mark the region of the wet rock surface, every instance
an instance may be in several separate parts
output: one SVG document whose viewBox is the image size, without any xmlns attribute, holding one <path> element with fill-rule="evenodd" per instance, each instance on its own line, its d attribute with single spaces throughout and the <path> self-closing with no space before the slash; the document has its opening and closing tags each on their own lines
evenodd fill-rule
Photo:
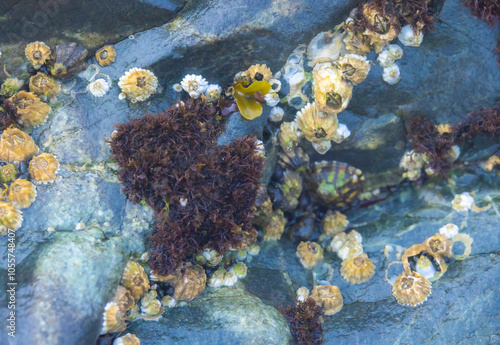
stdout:
<svg viewBox="0 0 500 345">
<path fill-rule="evenodd" d="M 118 56 L 115 64 L 100 70 L 114 82 L 111 91 L 102 98 L 95 98 L 84 90 L 88 82 L 80 77 L 69 94 L 61 94 L 46 124 L 34 130 L 33 137 L 43 151 L 53 153 L 61 163 L 60 178 L 53 184 L 38 187 L 37 201 L 24 212 L 24 225 L 16 232 L 19 296 L 18 332 L 27 334 L 10 344 L 91 344 L 99 333 L 102 310 L 113 294 L 126 259 L 131 253 L 140 254 L 146 249 L 147 237 L 152 231 L 152 213 L 146 207 L 131 204 L 121 192 L 107 144 L 115 123 L 122 123 L 147 113 L 155 113 L 174 103 L 179 96 L 170 87 L 188 73 L 202 74 L 210 82 L 225 86 L 236 73 L 254 63 L 266 63 L 277 71 L 297 44 L 307 42 L 319 32 L 330 29 L 344 18 L 357 2 L 312 0 L 306 4 L 300 1 L 256 1 L 250 8 L 247 2 L 193 1 L 176 16 L 183 2 L 144 1 L 140 27 L 126 24 L 127 30 L 111 33 L 117 40 L 139 30 L 144 31 L 115 45 Z M 335 269 L 331 283 L 339 286 L 344 296 L 345 308 L 325 321 L 325 343 L 375 343 L 391 340 L 395 343 L 497 343 L 500 329 L 495 319 L 500 310 L 494 301 L 499 298 L 499 240 L 495 228 L 499 215 L 496 208 L 466 216 L 450 209 L 453 194 L 476 190 L 475 201 L 482 206 L 488 194 L 494 206 L 500 202 L 498 175 L 469 168 L 455 171 L 455 184 L 436 179 L 421 186 L 403 185 L 385 200 L 369 207 L 348 212 L 350 226 L 362 233 L 365 250 L 377 266 L 376 275 L 366 284 L 350 285 L 339 276 L 340 260 L 327 252 L 324 260 Z M 405 47 L 403 59 L 398 62 L 402 75 L 401 82 L 390 87 L 381 80 L 382 67 L 374 66 L 365 82 L 354 88 L 353 100 L 348 109 L 339 115 L 339 122 L 347 124 L 352 133 L 351 138 L 324 156 L 312 155 L 313 160 L 341 160 L 363 169 L 372 188 L 400 182 L 399 160 L 407 147 L 404 122 L 410 116 L 424 115 L 440 123 L 457 123 L 471 110 L 493 105 L 500 89 L 500 72 L 493 52 L 499 28 L 491 30 L 454 1 L 447 1 L 435 31 L 426 35 L 420 48 Z M 297 287 L 312 287 L 314 274 L 321 279 L 326 279 L 325 269 L 313 272 L 304 270 L 295 254 L 297 243 L 284 239 L 275 243 L 263 243 L 261 253 L 250 262 L 248 276 L 235 287 L 206 292 L 192 303 L 167 310 L 159 322 L 136 321 L 130 328 L 146 345 L 172 341 L 188 344 L 212 342 L 242 344 L 283 344 L 290 340 L 289 328 L 275 307 L 292 303 Z M 452 263 L 444 276 L 433 284 L 433 293 L 424 305 L 416 308 L 401 307 L 391 296 L 391 287 L 384 279 L 384 271 L 389 261 L 382 252 L 386 244 L 409 246 L 423 241 L 451 221 L 474 238 L 472 256 L 465 261 Z M 132 104 L 118 100 L 118 78 L 133 66 L 150 68 L 159 78 L 163 90 L 143 104 Z M 218 141 L 222 145 L 250 132 L 259 136 L 266 121 L 267 112 L 259 118 L 249 122 L 236 113 L 228 119 L 226 132 Z M 18 15 L 17 8 L 36 3 L 11 0 L 0 4 L 0 10 L 8 11 L 8 17 L 2 17 L 2 30 L 20 30 L 11 22 Z M 480 139 L 462 155 L 472 161 L 493 153 L 492 140 Z M 275 163 L 276 155 L 269 138 L 266 147 L 269 168 Z M 23 54 L 12 60 L 13 70 L 26 63 Z M 57 39 L 86 41 L 74 32 Z M 2 260 L 0 283 L 6 284 L 6 260 Z M 0 238 L 2 257 L 7 258 L 7 238 Z M 13 49 L 0 58 L 3 64 L 17 51 Z M 9 45 L 0 30 L 0 50 Z M 107 37 L 103 41 L 88 39 L 98 45 L 115 40 Z M 73 232 L 78 223 L 85 223 L 86 230 Z M 39 324 L 45 325 L 35 331 L 22 331 Z M 82 11 L 82 21 L 94 12 Z M 296 111 L 289 108 L 286 116 L 291 119 Z M 0 294 L 3 308 L 8 297 Z M 8 343 L 2 332 L 0 344 Z M 477 147 L 490 147 L 478 154 Z M 54 226 L 55 234 L 46 230 Z"/>
</svg>

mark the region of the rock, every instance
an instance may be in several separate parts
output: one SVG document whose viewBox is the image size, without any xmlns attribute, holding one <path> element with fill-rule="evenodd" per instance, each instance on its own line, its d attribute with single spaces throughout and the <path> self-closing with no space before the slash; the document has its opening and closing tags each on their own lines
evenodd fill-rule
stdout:
<svg viewBox="0 0 500 345">
<path fill-rule="evenodd" d="M 159 322 L 150 322 L 141 320 L 133 323 L 127 331 L 137 335 L 144 344 L 156 345 L 170 343 L 195 345 L 200 344 L 264 344 L 277 345 L 286 344 L 291 341 L 291 336 L 285 319 L 277 310 L 265 304 L 258 298 L 249 294 L 236 286 L 231 287 L 222 287 L 216 290 L 210 288 L 200 297 L 184 305 L 166 310 Z"/>
<path fill-rule="evenodd" d="M 79 232 L 56 232 L 44 243 L 36 249 L 16 267 L 16 327 L 16 337 L 10 339 L 10 344 L 80 344 L 84 345 L 93 344 L 100 332 L 104 306 L 113 296 L 127 259 L 123 247 L 123 241 L 118 237 L 106 238 L 101 230 L 94 228 Z M 8 317 L 7 303 L 2 303 L 1 315 L 4 320 Z M 2 271 L 2 278 L 7 275 Z"/>
</svg>

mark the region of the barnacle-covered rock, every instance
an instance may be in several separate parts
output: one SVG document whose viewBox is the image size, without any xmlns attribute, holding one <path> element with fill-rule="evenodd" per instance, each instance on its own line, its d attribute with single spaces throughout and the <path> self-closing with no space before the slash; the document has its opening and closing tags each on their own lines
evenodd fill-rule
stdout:
<svg viewBox="0 0 500 345">
<path fill-rule="evenodd" d="M 400 70 L 398 65 L 394 63 L 390 66 L 383 69 L 383 72 L 382 77 L 384 81 L 390 85 L 393 85 L 399 82 L 401 78 Z"/>
<path fill-rule="evenodd" d="M 54 97 L 60 92 L 61 88 L 61 84 L 57 81 L 52 78 L 41 72 L 39 72 L 30 78 L 29 87 L 30 91 L 34 93 L 43 99 L 49 99 Z"/>
<path fill-rule="evenodd" d="M 343 306 L 343 298 L 341 292 L 337 286 L 327 285 L 320 285 L 314 287 L 311 293 L 311 297 L 315 300 L 317 304 L 321 305 L 324 309 L 325 315 L 332 315 L 340 311 Z"/>
<path fill-rule="evenodd" d="M 297 109 L 301 109 L 309 100 L 307 96 L 302 92 L 302 88 L 307 82 L 307 80 L 303 65 L 304 56 L 306 51 L 306 45 L 299 45 L 289 56 L 286 63 L 283 68 L 283 77 L 287 82 L 289 87 L 289 91 L 286 97 L 289 104 Z"/>
<path fill-rule="evenodd" d="M 347 54 L 340 59 L 337 63 L 339 66 L 342 74 L 342 78 L 350 82 L 354 85 L 357 85 L 365 80 L 370 70 L 370 63 L 365 56 L 354 54 Z"/>
<path fill-rule="evenodd" d="M 296 254 L 299 258 L 302 264 L 306 269 L 310 269 L 317 265 L 323 258 L 323 251 L 322 247 L 318 244 L 313 242 L 302 242 L 298 245 L 297 249 Z"/>
<path fill-rule="evenodd" d="M 439 233 L 437 233 L 426 240 L 425 243 L 430 249 L 430 254 L 434 256 L 439 255 L 445 257 L 451 257 L 452 253 L 452 244 L 450 240 L 446 236 Z"/>
<path fill-rule="evenodd" d="M 87 66 L 85 61 L 87 56 L 88 51 L 78 44 L 73 42 L 65 43 L 57 46 L 55 52 L 52 53 L 51 58 L 50 71 L 53 76 L 58 79 L 66 79 L 70 78 L 86 68 Z"/>
<path fill-rule="evenodd" d="M 307 57 L 309 61 L 309 66 L 312 67 L 318 63 L 329 62 L 337 60 L 341 54 L 346 52 L 345 45 L 343 41 L 344 35 L 340 31 L 336 30 L 337 31 L 331 31 L 321 32 L 311 40 L 307 48 Z"/>
<path fill-rule="evenodd" d="M 5 202 L 0 202 L 0 235 L 7 235 L 7 229 L 16 230 L 20 228 L 22 224 L 23 219 L 22 212 L 18 208 L 14 207 L 11 203 Z"/>
<path fill-rule="evenodd" d="M 39 69 L 43 65 L 50 59 L 51 53 L 50 47 L 49 47 L 43 42 L 36 41 L 28 44 L 25 49 L 25 53 L 26 57 L 35 69 Z"/>
<path fill-rule="evenodd" d="M 40 155 L 36 156 L 30 161 L 29 168 L 29 172 L 32 179 L 35 183 L 45 184 L 54 182 L 56 177 L 59 166 L 59 162 L 52 154 L 46 153 L 41 153 Z"/>
<path fill-rule="evenodd" d="M 272 71 L 268 68 L 266 64 L 255 64 L 257 65 L 253 65 L 241 74 L 250 81 L 252 82 L 259 81 L 269 81 L 272 77 L 273 76 Z"/>
<path fill-rule="evenodd" d="M 121 99 L 129 99 L 131 102 L 144 101 L 157 92 L 158 84 L 158 79 L 151 71 L 135 67 L 127 71 L 119 80 L 118 85 L 123 93 L 119 94 Z"/>
<path fill-rule="evenodd" d="M 117 338 L 113 341 L 113 345 L 140 345 L 140 339 L 136 336 L 133 334 L 127 333 L 127 334 L 118 338 Z"/>
<path fill-rule="evenodd" d="M 300 196 L 303 187 L 302 182 L 302 178 L 300 174 L 296 172 L 287 170 L 284 174 L 284 183 L 280 187 L 283 193 L 284 199 L 284 210 L 294 210 L 298 205 L 298 199 Z"/>
<path fill-rule="evenodd" d="M 87 85 L 87 91 L 93 95 L 95 97 L 102 97 L 109 91 L 110 87 L 109 82 L 102 78 L 98 78 Z"/>
<path fill-rule="evenodd" d="M 208 81 L 200 75 L 186 75 L 180 83 L 183 89 L 189 94 L 191 98 L 196 99 L 205 92 L 208 86 Z"/>
<path fill-rule="evenodd" d="M 110 65 L 115 62 L 116 54 L 117 56 L 116 51 L 112 45 L 107 45 L 97 51 L 95 55 L 96 59 L 98 63 L 101 67 L 105 67 Z"/>
<path fill-rule="evenodd" d="M 363 253 L 360 255 L 352 256 L 342 261 L 340 273 L 345 280 L 350 283 L 354 284 L 358 284 L 363 283 L 371 279 L 375 273 L 375 266 L 365 253 Z"/>
<path fill-rule="evenodd" d="M 386 43 L 393 40 L 399 33 L 401 29 L 398 18 L 394 15 L 390 15 L 386 13 L 382 13 L 377 10 L 374 4 L 369 3 L 362 6 L 362 16 L 366 19 L 368 26 L 363 33 L 370 38 L 370 43 L 375 49 L 377 53 L 380 52 L 381 47 Z"/>
<path fill-rule="evenodd" d="M 8 201 L 14 206 L 20 209 L 29 207 L 35 200 L 37 194 L 35 185 L 29 181 L 25 179 L 17 179 L 9 186 L 8 197 Z"/>
<path fill-rule="evenodd" d="M 7 163 L 24 161 L 38 153 L 38 148 L 30 136 L 24 132 L 16 128 L 10 128 L 5 130 L 2 134 L 0 138 L 0 160 Z"/>
<path fill-rule="evenodd" d="M 28 126 L 37 126 L 43 124 L 46 120 L 51 108 L 49 105 L 41 101 L 38 96 L 31 92 L 21 91 L 13 96 L 8 100 L 16 107 L 18 115 L 23 125 Z"/>
<path fill-rule="evenodd" d="M 338 211 L 328 210 L 323 220 L 323 234 L 326 236 L 334 236 L 344 231 L 347 226 L 348 226 L 349 222 L 346 216 Z"/>
<path fill-rule="evenodd" d="M 5 183 L 9 182 L 14 180 L 18 172 L 16 166 L 13 164 L 9 164 L 2 166 L 0 169 L 0 182 Z"/>
<path fill-rule="evenodd" d="M 255 96 L 259 94 L 263 96 L 267 95 L 271 89 L 271 85 L 266 81 L 257 81 L 245 87 L 243 83 L 235 83 L 234 88 L 233 96 L 236 101 L 240 114 L 245 118 L 249 120 L 254 119 L 258 117 L 262 114 L 263 109 L 261 104 L 262 100 Z"/>
<path fill-rule="evenodd" d="M 315 102 L 311 103 L 308 103 L 304 108 L 297 112 L 296 121 L 301 133 L 308 141 L 313 142 L 320 143 L 320 142 L 332 140 L 335 135 L 338 123 L 336 114 L 326 114 L 319 111 Z"/>
<path fill-rule="evenodd" d="M 185 267 L 178 269 L 178 273 L 176 275 L 175 280 L 171 283 L 174 288 L 174 292 L 173 297 L 177 300 L 183 300 L 190 301 L 201 295 L 205 289 L 206 285 L 207 277 L 204 269 L 199 265 L 186 265 Z"/>
<path fill-rule="evenodd" d="M 223 268 L 220 268 L 216 271 L 215 271 L 208 281 L 207 286 L 217 288 L 223 286 L 230 286 L 234 285 L 237 281 L 238 278 L 232 273 L 227 271 Z"/>
<path fill-rule="evenodd" d="M 313 93 L 318 111 L 330 114 L 335 113 L 339 113 L 347 107 L 352 96 L 352 84 L 343 80 L 342 77 L 342 71 L 330 63 L 322 63 L 315 66 L 313 70 Z"/>
<path fill-rule="evenodd" d="M 431 292 L 431 283 L 428 279 L 413 271 L 410 273 L 404 273 L 397 278 L 393 283 L 392 292 L 393 295 L 399 303 L 403 305 L 416 306 L 426 301 Z"/>
<path fill-rule="evenodd" d="M 423 38 L 423 31 L 412 27 L 411 25 L 405 25 L 401 30 L 401 31 L 398 36 L 398 40 L 403 44 L 406 46 L 419 47 L 422 42 Z"/>
<path fill-rule="evenodd" d="M 23 81 L 17 78 L 7 78 L 2 84 L 0 90 L 0 96 L 9 97 L 10 97 L 20 90 L 24 83 Z"/>
<path fill-rule="evenodd" d="M 247 266 L 242 262 L 240 262 L 230 268 L 228 272 L 232 273 L 239 279 L 245 278 L 247 274 Z"/>
<path fill-rule="evenodd" d="M 101 334 L 120 332 L 124 331 L 126 328 L 125 315 L 116 303 L 110 301 L 105 307 L 103 315 L 103 320 L 101 330 Z"/>
<path fill-rule="evenodd" d="M 160 301 L 157 297 L 157 292 L 153 290 L 144 295 L 140 302 L 141 306 L 141 317 L 146 320 L 153 321 L 159 319 L 164 310 L 162 305 Z"/>
<path fill-rule="evenodd" d="M 136 301 L 140 299 L 150 288 L 148 277 L 142 266 L 137 263 L 133 261 L 128 261 L 123 273 L 122 278 L 122 282 L 123 286 L 129 290 Z"/>
<path fill-rule="evenodd" d="M 298 144 L 302 136 L 302 134 L 299 129 L 297 122 L 293 121 L 291 122 L 283 122 L 280 127 L 280 130 L 278 134 L 278 138 L 280 145 L 285 152 L 289 151 L 295 148 Z"/>
<path fill-rule="evenodd" d="M 363 184 L 364 178 L 360 170 L 341 162 L 331 161 L 322 161 L 314 163 L 305 176 L 305 184 L 308 191 L 322 202 L 328 205 L 332 205 L 343 206 L 354 202 L 363 188 Z"/>
<path fill-rule="evenodd" d="M 270 218 L 269 222 L 262 227 L 263 235 L 263 239 L 267 241 L 275 240 L 279 240 L 284 231 L 285 227 L 287 221 L 282 210 L 278 210 L 274 212 Z"/>
</svg>

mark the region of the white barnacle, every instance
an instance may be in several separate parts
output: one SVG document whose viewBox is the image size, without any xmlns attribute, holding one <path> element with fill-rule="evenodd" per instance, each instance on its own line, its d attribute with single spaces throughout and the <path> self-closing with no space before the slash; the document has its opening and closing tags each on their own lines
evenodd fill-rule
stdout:
<svg viewBox="0 0 500 345">
<path fill-rule="evenodd" d="M 322 155 L 329 151 L 332 146 L 332 145 L 331 141 L 327 140 L 323 140 L 325 141 L 315 142 L 311 142 L 311 143 L 313 147 L 318 153 Z"/>
<path fill-rule="evenodd" d="M 344 124 L 339 123 L 334 136 L 333 141 L 339 144 L 349 137 L 351 134 L 351 133 L 347 126 Z"/>
<path fill-rule="evenodd" d="M 278 106 L 276 106 L 272 108 L 269 115 L 269 120 L 273 122 L 280 122 L 282 119 L 284 115 L 284 109 Z"/>
<path fill-rule="evenodd" d="M 208 86 L 206 79 L 199 75 L 186 75 L 181 82 L 182 88 L 189 94 L 191 98 L 196 99 L 203 93 L 205 92 Z"/>
<path fill-rule="evenodd" d="M 172 87 L 174 91 L 179 93 L 179 91 L 180 93 L 183 89 L 180 83 L 177 83 L 172 86 Z"/>
<path fill-rule="evenodd" d="M 394 64 L 394 62 L 402 57 L 403 53 L 403 52 L 402 48 L 395 44 L 389 44 L 388 46 L 384 48 L 380 54 L 378 55 L 377 60 L 381 66 L 385 68 L 389 67 Z"/>
<path fill-rule="evenodd" d="M 423 33 L 421 30 L 417 30 L 413 29 L 410 25 L 405 25 L 407 26 L 402 27 L 401 31 L 398 36 L 399 41 L 406 46 L 418 47 L 422 43 L 423 37 Z"/>
<path fill-rule="evenodd" d="M 276 92 L 268 92 L 264 97 L 267 105 L 271 106 L 269 107 L 273 107 L 275 106 L 279 103 L 280 99 L 278 93 Z"/>
<path fill-rule="evenodd" d="M 205 95 L 207 97 L 208 101 L 212 102 L 217 101 L 220 97 L 222 90 L 223 89 L 219 86 L 215 84 L 211 84 L 206 88 Z"/>
<path fill-rule="evenodd" d="M 104 79 L 100 78 L 95 80 L 87 85 L 87 91 L 91 93 L 94 97 L 102 97 L 109 91 L 110 87 L 109 83 Z"/>
<path fill-rule="evenodd" d="M 452 223 L 449 223 L 439 229 L 439 233 L 445 236 L 450 239 L 451 239 L 460 232 L 458 226 Z"/>
<path fill-rule="evenodd" d="M 401 78 L 400 74 L 400 70 L 397 64 L 394 64 L 390 66 L 385 68 L 384 68 L 382 77 L 385 82 L 391 85 L 393 85 L 399 82 Z"/>
<path fill-rule="evenodd" d="M 456 195 L 455 196 L 452 202 L 452 207 L 455 211 L 462 212 L 466 212 L 470 210 L 474 205 L 474 200 L 472 197 L 468 192 L 464 192 L 464 193 Z"/>
</svg>

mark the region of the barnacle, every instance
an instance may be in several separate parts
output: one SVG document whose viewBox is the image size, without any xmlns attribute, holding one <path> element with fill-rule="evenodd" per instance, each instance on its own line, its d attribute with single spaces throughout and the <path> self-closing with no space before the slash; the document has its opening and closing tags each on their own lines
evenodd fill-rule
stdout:
<svg viewBox="0 0 500 345">
<path fill-rule="evenodd" d="M 205 92 L 208 86 L 206 79 L 199 75 L 186 75 L 180 83 L 183 89 L 189 94 L 191 98 L 196 99 Z"/>
<path fill-rule="evenodd" d="M 123 286 L 129 290 L 136 301 L 138 301 L 146 292 L 150 287 L 149 281 L 147 275 L 142 266 L 137 263 L 133 261 L 128 261 L 123 273 L 122 278 L 122 282 Z"/>
<path fill-rule="evenodd" d="M 18 208 L 14 207 L 11 203 L 5 202 L 0 202 L 0 235 L 5 235 L 7 230 L 7 229 L 16 230 L 20 228 L 22 224 L 23 219 L 22 212 Z"/>
<path fill-rule="evenodd" d="M 55 52 L 52 53 L 51 58 L 50 71 L 53 76 L 58 79 L 65 79 L 70 78 L 86 68 L 87 66 L 85 61 L 87 56 L 87 50 L 76 43 L 71 42 L 69 43 L 64 43 L 57 46 Z"/>
<path fill-rule="evenodd" d="M 13 96 L 8 100 L 16 107 L 17 113 L 24 126 L 37 126 L 43 124 L 46 120 L 51 108 L 48 104 L 44 103 L 40 100 L 38 96 L 31 92 L 21 91 Z"/>
<path fill-rule="evenodd" d="M 262 227 L 263 235 L 264 240 L 268 241 L 275 240 L 279 240 L 284 231 L 287 220 L 285 218 L 282 210 L 278 210 L 274 212 L 270 218 L 269 222 Z"/>
<path fill-rule="evenodd" d="M 437 255 L 445 257 L 451 257 L 452 253 L 451 250 L 452 244 L 450 240 L 446 236 L 439 233 L 437 233 L 426 240 L 425 243 L 430 249 L 430 254 L 434 256 L 438 256 Z"/>
<path fill-rule="evenodd" d="M 2 166 L 0 169 L 0 181 L 3 183 L 9 182 L 14 180 L 18 172 L 16 166 L 13 164 L 9 164 Z"/>
<path fill-rule="evenodd" d="M 52 155 L 48 153 L 41 153 L 40 155 L 36 156 L 30 161 L 29 168 L 29 172 L 32 179 L 35 183 L 45 184 L 54 182 L 59 167 L 59 163 L 56 158 Z"/>
<path fill-rule="evenodd" d="M 157 92 L 158 84 L 158 79 L 151 71 L 135 67 L 126 72 L 119 80 L 118 85 L 122 92 L 120 95 L 121 99 L 126 98 L 133 102 L 144 101 Z"/>
<path fill-rule="evenodd" d="M 252 66 L 242 73 L 242 76 L 246 78 L 252 82 L 259 81 L 264 81 L 268 82 L 272 77 L 273 75 L 271 71 L 267 66 L 266 64 L 257 64 Z"/>
<path fill-rule="evenodd" d="M 308 141 L 313 142 L 320 143 L 320 142 L 332 140 L 335 135 L 338 123 L 336 114 L 326 114 L 319 111 L 314 101 L 313 103 L 309 103 L 301 110 L 297 112 L 296 121 L 301 133 Z"/>
<path fill-rule="evenodd" d="M 222 90 L 222 89 L 219 85 L 211 84 L 206 88 L 205 94 L 208 100 L 208 101 L 213 102 L 217 101 L 220 97 Z"/>
<path fill-rule="evenodd" d="M 271 90 L 271 91 L 266 94 L 265 93 L 264 99 L 267 105 L 271 107 L 275 107 L 280 101 L 280 98 L 278 93 L 277 92 L 273 92 L 273 90 Z"/>
<path fill-rule="evenodd" d="M 52 78 L 41 72 L 39 72 L 30 78 L 29 87 L 30 91 L 34 93 L 43 99 L 49 99 L 54 97 L 60 92 L 61 88 L 61 84 L 57 81 Z"/>
<path fill-rule="evenodd" d="M 222 260 L 223 256 L 215 250 L 213 249 L 207 248 L 202 251 L 196 256 L 196 261 L 201 264 L 206 266 L 213 267 L 217 266 Z"/>
<path fill-rule="evenodd" d="M 445 236 L 449 239 L 451 239 L 459 233 L 459 228 L 455 224 L 449 223 L 439 229 L 439 233 Z"/>
<path fill-rule="evenodd" d="M 157 297 L 157 292 L 153 290 L 144 295 L 140 302 L 141 304 L 141 316 L 143 319 L 151 321 L 158 320 L 161 316 L 164 310 L 162 305 L 160 301 Z"/>
<path fill-rule="evenodd" d="M 289 91 L 286 97 L 289 104 L 297 109 L 301 109 L 309 100 L 307 96 L 302 92 L 302 88 L 307 82 L 306 75 L 303 66 L 303 62 L 306 49 L 306 45 L 299 45 L 289 56 L 286 63 L 283 67 L 283 77 L 287 82 L 289 87 Z"/>
<path fill-rule="evenodd" d="M 400 167 L 406 170 L 403 174 L 403 178 L 407 178 L 414 181 L 420 178 L 421 169 L 424 166 L 425 160 L 423 155 L 413 150 L 405 152 L 400 162 Z"/>
<path fill-rule="evenodd" d="M 280 122 L 282 119 L 284 115 L 284 110 L 280 107 L 276 106 L 272 108 L 269 115 L 269 120 L 272 122 Z"/>
<path fill-rule="evenodd" d="M 299 146 L 293 150 L 289 151 L 284 151 L 283 153 L 279 153 L 279 164 L 284 167 L 286 167 L 294 171 L 298 170 L 303 171 L 305 167 L 309 165 L 309 157 Z"/>
<path fill-rule="evenodd" d="M 95 55 L 97 61 L 99 65 L 103 67 L 111 65 L 115 60 L 116 56 L 116 51 L 112 45 L 107 45 L 97 51 Z"/>
<path fill-rule="evenodd" d="M 117 288 L 113 302 L 117 305 L 123 313 L 125 313 L 133 308 L 135 304 L 135 301 L 130 291 L 122 286 L 120 284 Z"/>
<path fill-rule="evenodd" d="M 245 278 L 247 274 L 247 266 L 242 262 L 240 262 L 230 268 L 229 271 L 230 272 L 232 273 L 239 279 Z"/>
<path fill-rule="evenodd" d="M 470 210 L 474 205 L 474 200 L 471 195 L 467 192 L 463 192 L 465 193 L 459 194 L 454 196 L 454 198 L 452 202 L 452 207 L 455 211 L 462 212 L 466 212 Z"/>
<path fill-rule="evenodd" d="M 330 114 L 335 113 L 339 113 L 347 107 L 352 96 L 352 90 L 353 88 L 351 84 L 342 80 L 343 72 L 330 63 L 322 63 L 315 66 L 313 70 L 313 93 L 318 111 Z"/>
<path fill-rule="evenodd" d="M 392 41 L 397 36 L 401 29 L 398 18 L 394 15 L 387 13 L 382 13 L 378 11 L 375 5 L 371 3 L 367 3 L 362 6 L 362 15 L 366 20 L 368 25 L 363 34 L 370 38 L 370 42 L 377 52 L 380 52 L 380 48 L 387 42 Z"/>
<path fill-rule="evenodd" d="M 212 276 L 209 279 L 207 284 L 210 288 L 211 287 L 217 288 L 223 286 L 230 286 L 234 285 L 237 281 L 238 278 L 232 273 L 227 271 L 223 268 L 219 268 L 218 270 L 214 272 Z"/>
<path fill-rule="evenodd" d="M 323 220 L 323 234 L 327 236 L 334 236 L 344 231 L 347 226 L 348 226 L 349 222 L 346 216 L 338 211 L 328 210 Z"/>
<path fill-rule="evenodd" d="M 93 81 L 87 85 L 87 91 L 91 93 L 94 97 L 102 97 L 109 91 L 110 87 L 109 83 L 104 79 L 100 78 Z"/>
<path fill-rule="evenodd" d="M 348 239 L 337 252 L 338 257 L 343 260 L 345 260 L 353 256 L 358 256 L 362 254 L 363 252 L 363 247 L 361 242 L 357 240 L 352 239 Z"/>
<path fill-rule="evenodd" d="M 392 289 L 392 293 L 398 302 L 403 305 L 416 306 L 426 301 L 431 292 L 431 283 L 428 279 L 413 271 L 410 273 L 405 272 L 394 281 Z"/>
<path fill-rule="evenodd" d="M 383 69 L 383 72 L 382 77 L 385 82 L 391 85 L 393 85 L 399 82 L 401 78 L 399 66 L 395 63 L 390 66 Z"/>
<path fill-rule="evenodd" d="M 320 285 L 314 287 L 311 293 L 311 298 L 315 300 L 317 304 L 321 305 L 324 309 L 325 315 L 332 315 L 338 312 L 343 306 L 343 298 L 341 292 L 337 286 L 327 285 Z"/>
<path fill-rule="evenodd" d="M 181 268 L 180 268 L 175 276 L 175 279 L 171 283 L 174 288 L 174 292 L 173 297 L 177 300 L 183 300 L 190 301 L 201 295 L 205 289 L 207 278 L 205 271 L 200 265 L 194 265 L 188 264 Z"/>
<path fill-rule="evenodd" d="M 317 265 L 323 258 L 323 251 L 322 247 L 318 244 L 313 242 L 301 242 L 297 248 L 296 254 L 299 258 L 303 266 L 307 269 L 309 269 Z"/>
<path fill-rule="evenodd" d="M 24 83 L 23 81 L 17 78 L 7 78 L 2 84 L 0 90 L 0 96 L 9 97 L 10 97 L 20 90 Z"/>
<path fill-rule="evenodd" d="M 50 59 L 51 52 L 50 48 L 46 44 L 42 42 L 37 41 L 28 44 L 25 49 L 25 53 L 26 57 L 36 70 L 38 69 Z"/>
<path fill-rule="evenodd" d="M 362 34 L 361 32 L 351 31 L 347 26 L 347 32 L 343 40 L 348 51 L 354 54 L 363 55 L 363 56 L 368 54 L 371 52 L 370 41 L 369 37 Z"/>
<path fill-rule="evenodd" d="M 340 59 L 337 63 L 339 66 L 344 80 L 350 81 L 353 85 L 357 85 L 365 80 L 370 70 L 370 62 L 363 56 L 355 54 L 347 54 Z"/>
<path fill-rule="evenodd" d="M 256 96 L 257 93 L 264 95 L 268 94 L 271 89 L 271 85 L 266 81 L 256 81 L 249 85 L 250 86 L 245 87 L 243 83 L 235 83 L 234 88 L 233 96 L 236 101 L 240 114 L 245 118 L 249 120 L 255 119 L 261 115 L 263 109 L 261 104 L 257 101 Z"/>
<path fill-rule="evenodd" d="M 140 345 L 140 339 L 136 336 L 133 334 L 128 333 L 125 335 L 115 339 L 113 343 L 113 345 Z"/>
<path fill-rule="evenodd" d="M 14 206 L 20 209 L 29 207 L 35 199 L 37 194 L 35 185 L 29 181 L 25 179 L 17 179 L 9 186 L 8 201 Z"/>
<path fill-rule="evenodd" d="M 125 315 L 116 303 L 110 301 L 105 307 L 103 315 L 103 320 L 101 330 L 101 334 L 120 332 L 124 331 L 126 328 Z"/>
<path fill-rule="evenodd" d="M 295 209 L 298 205 L 298 199 L 302 191 L 302 178 L 299 173 L 287 170 L 284 174 L 284 183 L 280 186 L 283 193 L 285 203 L 284 208 L 286 210 L 291 210 Z"/>
<path fill-rule="evenodd" d="M 38 148 L 30 136 L 24 132 L 16 128 L 10 128 L 5 130 L 2 134 L 0 138 L 0 160 L 7 163 L 24 161 L 29 158 L 38 153 Z"/>
<path fill-rule="evenodd" d="M 461 242 L 465 247 L 464 252 L 460 255 L 456 255 L 454 252 L 453 255 L 454 259 L 460 261 L 465 259 L 470 255 L 471 251 L 471 247 L 473 240 L 469 235 L 461 233 L 454 236 L 452 240 L 452 247 L 456 242 Z"/>
<path fill-rule="evenodd" d="M 339 31 L 328 31 L 326 32 L 321 32 L 311 40 L 307 48 L 307 57 L 309 61 L 309 66 L 312 67 L 318 63 L 329 62 L 337 60 L 341 54 L 345 52 L 345 46 L 343 40 L 343 34 Z"/>
<path fill-rule="evenodd" d="M 410 25 L 405 25 L 401 30 L 401 31 L 398 36 L 399 41 L 406 46 L 418 47 L 422 43 L 423 37 L 423 31 L 421 30 L 415 29 Z"/>
<path fill-rule="evenodd" d="M 302 134 L 296 121 L 291 122 L 283 122 L 280 126 L 280 130 L 278 134 L 278 138 L 280 145 L 285 152 L 289 151 L 296 147 L 300 140 L 302 136 Z"/>
<path fill-rule="evenodd" d="M 166 295 L 161 299 L 161 303 L 163 307 L 174 308 L 176 304 L 176 301 L 172 296 Z"/>
<path fill-rule="evenodd" d="M 298 289 L 297 289 L 296 293 L 297 297 L 297 301 L 303 302 L 304 301 L 309 298 L 310 294 L 310 293 L 309 289 L 303 286 Z"/>
<path fill-rule="evenodd" d="M 311 144 L 312 146 L 316 151 L 317 152 L 322 155 L 329 151 L 331 149 L 332 145 L 331 141 L 327 140 L 323 140 L 323 141 L 316 142 L 312 142 Z"/>
<path fill-rule="evenodd" d="M 361 255 L 352 256 L 342 261 L 340 273 L 344 279 L 350 283 L 355 284 L 363 283 L 371 279 L 375 272 L 375 266 L 365 253 L 359 254 Z"/>
</svg>

